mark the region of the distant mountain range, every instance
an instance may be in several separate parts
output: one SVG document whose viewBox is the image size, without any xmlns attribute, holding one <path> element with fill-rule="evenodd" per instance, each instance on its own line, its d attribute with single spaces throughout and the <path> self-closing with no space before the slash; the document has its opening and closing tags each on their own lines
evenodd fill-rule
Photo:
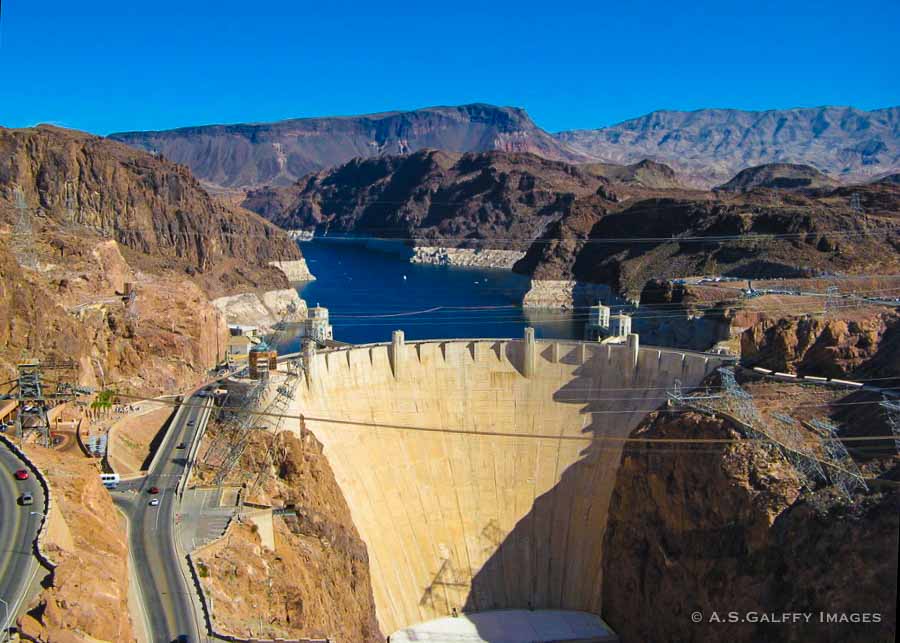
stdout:
<svg viewBox="0 0 900 643">
<path fill-rule="evenodd" d="M 245 187 L 267 185 L 289 185 L 306 174 L 345 163 L 353 158 L 405 154 L 428 148 L 451 152 L 489 151 L 530 152 L 548 159 L 574 162 L 591 160 L 588 155 L 570 149 L 568 145 L 536 126 L 524 110 L 480 104 L 455 107 L 440 107 L 348 117 L 294 119 L 272 123 L 200 126 L 163 131 L 117 133 L 109 137 L 148 151 L 157 152 L 169 159 L 189 166 L 199 179 L 220 187 Z"/>
<path fill-rule="evenodd" d="M 704 188 L 725 182 L 746 167 L 772 163 L 801 163 L 811 166 L 842 182 L 860 182 L 900 170 L 900 106 L 868 111 L 845 107 L 825 107 L 755 112 L 725 109 L 706 109 L 689 112 L 659 111 L 609 127 L 592 130 L 576 130 L 551 134 L 538 127 L 523 109 L 477 104 L 357 116 L 295 119 L 272 123 L 200 126 L 172 130 L 113 134 L 109 137 L 189 166 L 202 181 L 218 187 L 239 188 L 289 184 L 310 173 L 342 164 L 353 158 L 406 154 L 429 148 L 458 153 L 487 151 L 530 152 L 548 159 L 577 163 L 596 162 L 631 164 L 646 159 L 667 163 L 688 183 Z"/>
<path fill-rule="evenodd" d="M 842 182 L 853 182 L 878 177 L 900 167 L 900 106 L 868 111 L 845 107 L 820 107 L 784 110 L 746 111 L 727 109 L 704 109 L 690 112 L 658 111 L 607 128 L 561 132 L 556 138 L 582 153 L 615 163 L 631 163 L 646 158 L 664 162 L 698 185 L 709 186 L 729 180 L 739 171 L 747 167 L 773 163 L 792 163 L 809 165 Z"/>
</svg>

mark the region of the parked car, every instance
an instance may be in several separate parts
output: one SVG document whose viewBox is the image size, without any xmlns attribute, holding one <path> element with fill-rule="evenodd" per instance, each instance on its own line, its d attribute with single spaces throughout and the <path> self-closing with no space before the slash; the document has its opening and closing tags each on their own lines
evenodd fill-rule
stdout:
<svg viewBox="0 0 900 643">
<path fill-rule="evenodd" d="M 19 499 L 20 504 L 24 506 L 33 504 L 33 497 L 31 493 L 26 492 L 21 495 Z"/>
<path fill-rule="evenodd" d="M 152 486 L 148 489 L 148 493 L 153 494 L 157 494 L 161 491 L 160 490 L 157 486 Z"/>
<path fill-rule="evenodd" d="M 14 475 L 17 480 L 27 480 L 29 477 L 29 472 L 25 469 L 20 469 L 15 471 Z"/>
</svg>

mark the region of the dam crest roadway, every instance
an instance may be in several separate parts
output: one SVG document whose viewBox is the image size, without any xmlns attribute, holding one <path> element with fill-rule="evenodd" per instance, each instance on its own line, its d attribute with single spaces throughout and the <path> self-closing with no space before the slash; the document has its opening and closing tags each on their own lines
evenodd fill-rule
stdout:
<svg viewBox="0 0 900 643">
<path fill-rule="evenodd" d="M 419 625 L 458 615 L 499 610 L 555 610 L 601 615 L 606 518 L 625 439 L 660 402 L 676 381 L 689 390 L 731 358 L 718 355 L 639 346 L 637 334 L 620 344 L 535 339 L 530 327 L 522 340 L 497 339 L 406 341 L 398 330 L 390 344 L 373 344 L 321 351 L 308 358 L 304 377 L 299 378 L 290 413 L 304 416 L 304 424 L 320 441 L 369 554 L 377 618 L 383 632 L 406 636 Z"/>
</svg>

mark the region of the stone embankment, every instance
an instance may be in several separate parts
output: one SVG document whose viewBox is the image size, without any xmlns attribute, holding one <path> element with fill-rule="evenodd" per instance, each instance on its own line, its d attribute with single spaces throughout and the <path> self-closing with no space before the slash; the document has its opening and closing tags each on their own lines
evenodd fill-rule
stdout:
<svg viewBox="0 0 900 643">
<path fill-rule="evenodd" d="M 272 261 L 268 264 L 274 267 L 281 271 L 287 278 L 291 282 L 298 282 L 315 280 L 315 276 L 310 271 L 307 265 L 305 258 L 301 258 L 296 260 L 278 261 Z"/>
<path fill-rule="evenodd" d="M 511 269 L 514 264 L 524 256 L 524 252 L 508 250 L 492 249 L 451 248 L 432 246 L 419 246 L 414 249 L 410 262 L 421 264 Z"/>
<path fill-rule="evenodd" d="M 571 309 L 577 306 L 594 305 L 601 299 L 606 300 L 609 295 L 609 289 L 606 285 L 588 283 L 571 280 L 532 280 L 530 288 L 524 296 L 522 304 L 524 308 L 534 308 Z"/>
</svg>

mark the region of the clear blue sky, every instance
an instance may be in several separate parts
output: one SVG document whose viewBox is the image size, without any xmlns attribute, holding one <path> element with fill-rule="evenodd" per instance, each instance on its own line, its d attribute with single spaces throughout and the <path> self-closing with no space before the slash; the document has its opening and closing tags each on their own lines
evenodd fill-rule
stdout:
<svg viewBox="0 0 900 643">
<path fill-rule="evenodd" d="M 423 1 L 342 3 L 243 1 L 3 0 L 0 16 L 0 124 L 15 127 L 48 121 L 101 134 L 122 130 L 167 128 L 206 123 L 263 121 L 305 116 L 344 115 L 438 105 L 484 102 L 525 107 L 539 125 L 551 131 L 604 126 L 657 109 L 695 109 L 708 106 L 759 109 L 836 104 L 868 109 L 900 104 L 900 75 L 897 55 L 900 38 L 900 2 L 710 2 L 580 3 L 523 0 L 468 3 Z"/>
</svg>

